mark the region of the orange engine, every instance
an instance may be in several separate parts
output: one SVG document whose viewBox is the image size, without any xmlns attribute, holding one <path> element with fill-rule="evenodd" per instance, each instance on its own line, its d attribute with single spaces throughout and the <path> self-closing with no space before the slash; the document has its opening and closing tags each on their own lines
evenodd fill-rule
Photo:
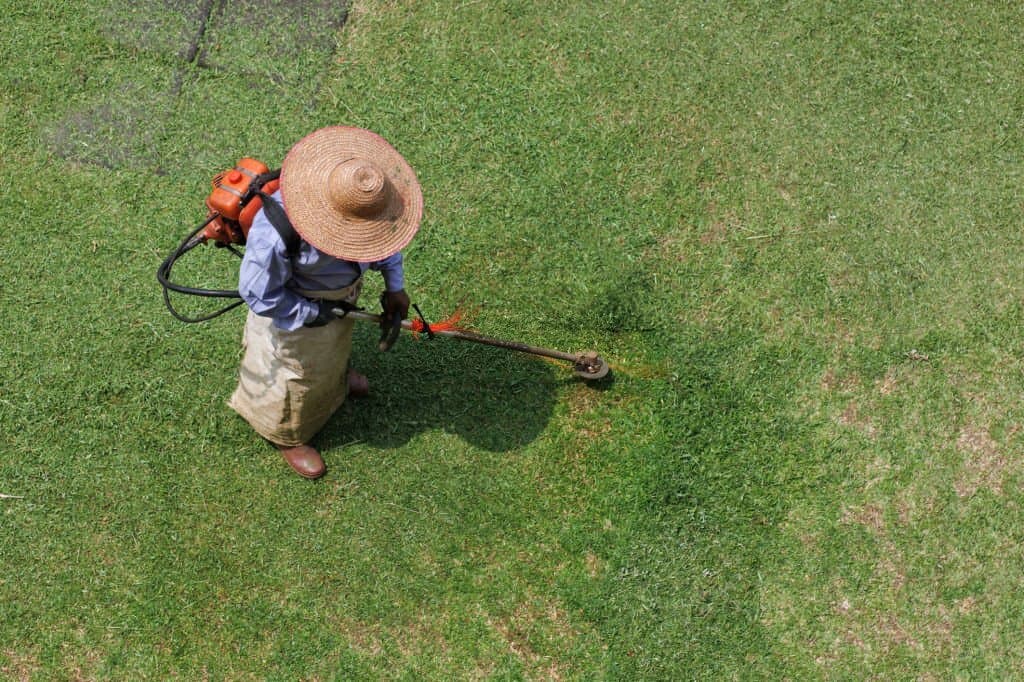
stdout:
<svg viewBox="0 0 1024 682">
<path fill-rule="evenodd" d="M 250 158 L 242 158 L 234 168 L 217 174 L 212 181 L 213 189 L 205 201 L 212 217 L 203 233 L 204 240 L 211 240 L 225 244 L 244 244 L 254 216 L 262 205 L 262 199 L 257 195 L 250 194 L 250 186 L 258 176 L 268 173 L 270 169 L 263 162 Z M 269 195 L 279 188 L 279 180 L 274 179 L 263 185 L 262 190 Z"/>
</svg>

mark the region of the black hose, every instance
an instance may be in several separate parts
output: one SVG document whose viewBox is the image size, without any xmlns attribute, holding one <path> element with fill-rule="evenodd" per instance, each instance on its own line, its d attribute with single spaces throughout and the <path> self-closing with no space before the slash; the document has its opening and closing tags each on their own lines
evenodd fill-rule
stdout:
<svg viewBox="0 0 1024 682">
<path fill-rule="evenodd" d="M 187 236 L 171 253 L 161 264 L 157 271 L 157 278 L 163 289 L 163 298 L 168 311 L 178 320 L 188 323 L 194 323 L 206 321 L 219 316 L 243 304 L 238 290 L 222 290 L 206 289 L 184 286 L 170 281 L 171 270 L 179 258 L 203 242 L 195 237 L 219 215 L 214 213 Z M 170 300 L 169 291 L 195 296 L 206 297 L 240 299 L 210 314 L 197 317 L 188 317 L 175 310 Z M 228 249 L 237 256 L 242 258 L 242 254 L 235 249 Z"/>
</svg>

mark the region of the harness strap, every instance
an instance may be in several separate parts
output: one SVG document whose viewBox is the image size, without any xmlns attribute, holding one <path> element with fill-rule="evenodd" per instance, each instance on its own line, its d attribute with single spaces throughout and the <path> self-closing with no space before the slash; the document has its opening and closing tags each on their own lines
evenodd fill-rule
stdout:
<svg viewBox="0 0 1024 682">
<path fill-rule="evenodd" d="M 297 255 L 302 242 L 301 238 L 290 221 L 284 209 L 272 196 L 267 194 L 260 189 L 257 193 L 263 201 L 263 209 L 266 216 L 278 233 L 285 245 L 287 255 L 291 258 Z"/>
</svg>

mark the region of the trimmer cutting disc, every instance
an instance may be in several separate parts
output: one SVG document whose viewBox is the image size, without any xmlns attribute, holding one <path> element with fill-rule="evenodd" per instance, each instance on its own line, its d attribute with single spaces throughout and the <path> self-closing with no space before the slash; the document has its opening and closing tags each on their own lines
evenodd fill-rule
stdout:
<svg viewBox="0 0 1024 682">
<path fill-rule="evenodd" d="M 574 366 L 574 374 L 586 380 L 597 380 L 606 376 L 609 372 L 609 366 L 595 351 L 586 351 L 577 356 Z"/>
</svg>

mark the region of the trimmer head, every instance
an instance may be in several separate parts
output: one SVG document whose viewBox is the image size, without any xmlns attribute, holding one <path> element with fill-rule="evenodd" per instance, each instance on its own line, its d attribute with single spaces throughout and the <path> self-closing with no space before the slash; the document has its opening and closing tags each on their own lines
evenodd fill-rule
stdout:
<svg viewBox="0 0 1024 682">
<path fill-rule="evenodd" d="M 574 367 L 574 371 L 575 375 L 589 381 L 598 380 L 604 377 L 608 374 L 610 369 L 607 363 L 594 351 L 587 351 L 577 355 Z"/>
</svg>

